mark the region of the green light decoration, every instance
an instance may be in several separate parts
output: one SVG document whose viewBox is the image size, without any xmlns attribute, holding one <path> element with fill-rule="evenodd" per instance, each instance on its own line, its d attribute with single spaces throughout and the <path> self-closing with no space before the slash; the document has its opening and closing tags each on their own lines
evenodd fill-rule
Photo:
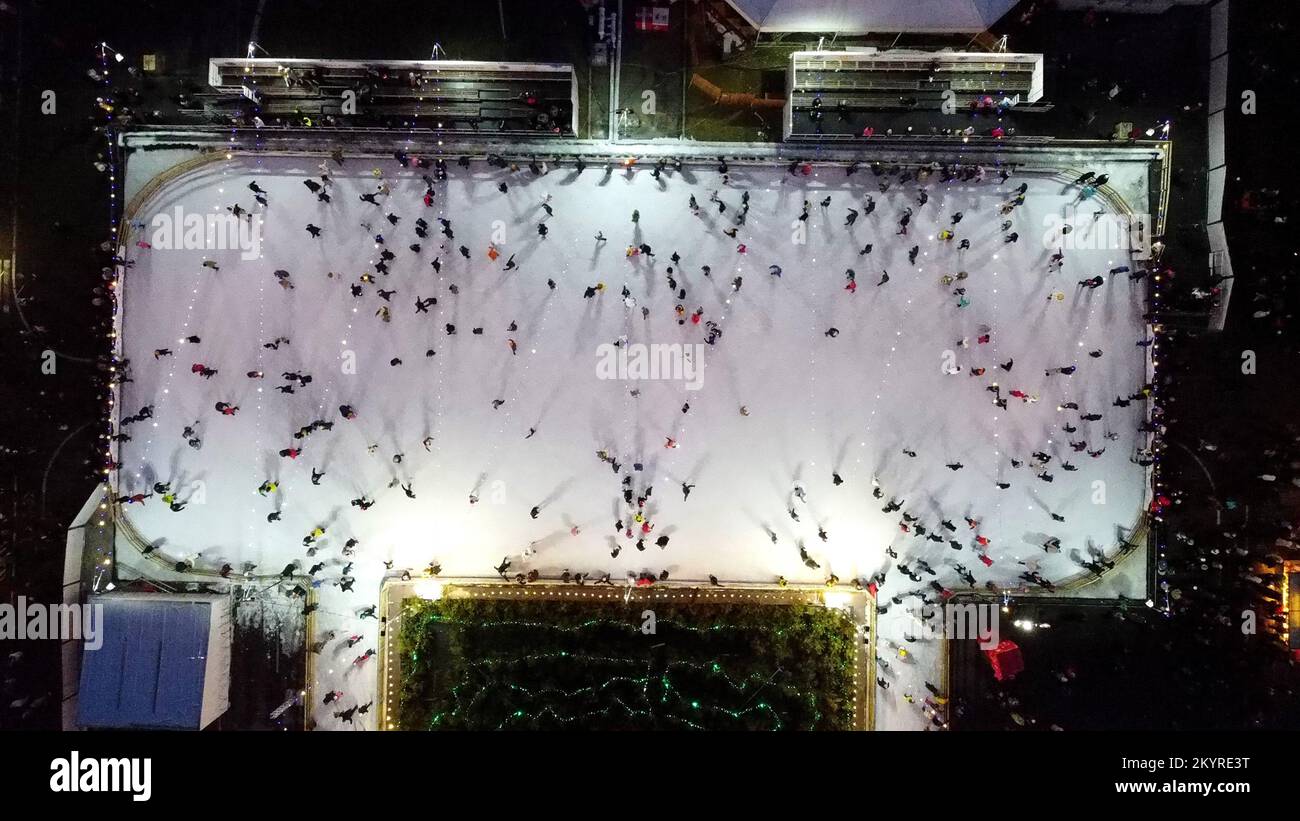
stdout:
<svg viewBox="0 0 1300 821">
<path fill-rule="evenodd" d="M 404 729 L 646 728 L 683 729 L 847 729 L 853 725 L 853 624 L 839 612 L 805 604 L 770 605 L 700 602 L 568 602 L 446 598 L 406 603 L 400 637 L 404 659 L 399 722 Z M 654 632 L 644 632 L 643 607 L 655 610 Z"/>
</svg>

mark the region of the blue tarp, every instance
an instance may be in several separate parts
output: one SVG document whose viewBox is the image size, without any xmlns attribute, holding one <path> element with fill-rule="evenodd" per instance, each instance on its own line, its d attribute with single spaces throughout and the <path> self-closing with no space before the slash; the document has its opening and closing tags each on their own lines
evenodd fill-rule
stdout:
<svg viewBox="0 0 1300 821">
<path fill-rule="evenodd" d="M 103 605 L 102 623 L 103 643 L 99 649 L 84 651 L 78 709 L 78 724 L 92 728 L 140 728 L 199 729 L 204 691 L 211 607 L 208 602 L 151 601 L 146 599 L 103 597 L 91 601 Z"/>
</svg>

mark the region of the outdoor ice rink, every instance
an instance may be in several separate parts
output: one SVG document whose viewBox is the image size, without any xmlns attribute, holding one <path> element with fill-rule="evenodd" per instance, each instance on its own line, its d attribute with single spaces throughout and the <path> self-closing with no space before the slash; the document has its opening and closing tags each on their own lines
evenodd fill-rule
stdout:
<svg viewBox="0 0 1300 821">
<path fill-rule="evenodd" d="M 135 530 L 168 558 L 211 568 L 253 562 L 261 575 L 321 563 L 319 628 L 367 635 L 355 653 L 374 645 L 375 622 L 354 615 L 377 600 L 382 576 L 438 562 L 444 576 L 488 578 L 505 556 L 517 572 L 613 574 L 668 571 L 673 581 L 822 583 L 833 573 L 843 584 L 889 570 L 879 601 L 938 582 L 948 590 L 968 589 L 955 564 L 974 574 L 977 586 L 1020 587 L 1026 570 L 1057 581 L 1078 576 L 1091 549 L 1113 555 L 1146 503 L 1146 470 L 1133 462 L 1147 405 L 1112 406 L 1148 381 L 1141 284 L 1109 270 L 1132 263 L 1126 250 L 1088 241 L 1114 217 L 1102 197 L 1073 206 L 1079 170 L 1109 171 L 1111 189 L 1139 211 L 1147 200 L 1145 165 L 1025 169 L 1002 182 L 991 168 L 982 182 L 927 178 L 922 206 L 917 182 L 824 164 L 791 176 L 784 165 L 731 165 L 726 182 L 714 163 L 664 169 L 552 166 L 545 175 L 452 163 L 427 207 L 421 169 L 385 159 L 234 155 L 170 179 L 132 215 L 120 329 L 131 380 L 120 387 L 119 416 L 153 405 L 153 417 L 121 428 L 119 494 L 145 493 L 165 481 L 187 507 L 175 513 L 156 496 L 124 510 Z M 156 215 L 223 214 L 236 202 L 261 221 L 257 248 L 159 248 Z M 639 345 L 671 346 L 697 369 L 645 380 L 601 369 L 610 349 L 640 353 Z M 317 666 L 318 689 L 375 687 L 346 653 Z M 319 177 L 327 162 L 332 203 L 321 203 L 302 181 Z M 893 568 L 919 559 L 938 574 L 914 583 Z M 1057 241 L 1053 218 L 1073 221 L 1072 246 Z M 1004 216 L 998 209 L 1028 183 L 1024 204 Z M 350 560 L 354 593 L 333 586 Z M 299 440 L 293 433 L 317 420 L 334 423 Z M 1049 271 L 1049 256 L 1064 247 L 1064 270 Z M 324 527 L 311 559 L 302 539 Z M 1097 274 L 1107 281 L 1093 291 L 1076 284 Z M 384 248 L 393 254 L 386 274 L 375 271 Z M 254 203 L 253 181 L 266 191 L 267 208 Z M 219 400 L 239 407 L 232 417 L 213 409 Z M 181 434 L 188 424 L 202 444 L 196 450 Z M 908 207 L 914 212 L 906 235 L 896 233 Z M 287 271 L 294 288 L 281 288 L 275 270 Z M 316 704 L 323 728 L 338 723 Z M 1004 243 L 1004 219 L 1020 241 Z M 1035 450 L 1052 458 L 1036 471 Z M 310 375 L 306 386 L 280 374 Z M 655 257 L 627 251 L 645 243 Z M 1076 365 L 1072 376 L 1044 371 Z M 364 202 L 382 184 L 392 192 Z M 721 333 L 706 345 L 709 321 Z"/>
</svg>

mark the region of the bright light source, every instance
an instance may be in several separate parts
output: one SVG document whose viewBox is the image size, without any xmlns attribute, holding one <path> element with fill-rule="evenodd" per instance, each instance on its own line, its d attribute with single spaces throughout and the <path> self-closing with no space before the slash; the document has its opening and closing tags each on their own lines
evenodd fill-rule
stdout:
<svg viewBox="0 0 1300 821">
<path fill-rule="evenodd" d="M 851 608 L 852 597 L 849 593 L 837 591 L 826 591 L 823 595 L 823 601 L 826 607 L 834 609 L 842 609 L 847 610 Z"/>
<path fill-rule="evenodd" d="M 444 587 L 442 583 L 434 579 L 427 579 L 417 582 L 414 586 L 413 591 L 419 598 L 430 601 L 434 601 L 438 600 L 442 597 Z"/>
</svg>

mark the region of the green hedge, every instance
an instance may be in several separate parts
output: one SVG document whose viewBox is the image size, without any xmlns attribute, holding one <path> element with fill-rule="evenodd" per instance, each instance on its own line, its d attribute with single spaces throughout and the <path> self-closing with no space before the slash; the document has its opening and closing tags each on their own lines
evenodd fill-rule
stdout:
<svg viewBox="0 0 1300 821">
<path fill-rule="evenodd" d="M 851 729 L 853 721 L 854 624 L 840 611 L 810 605 L 763 605 L 698 602 L 605 602 L 466 599 L 446 598 L 436 601 L 406 600 L 399 635 L 403 680 L 399 720 L 402 729 L 710 729 L 714 730 Z M 655 611 L 655 634 L 643 634 L 643 610 Z"/>
</svg>

